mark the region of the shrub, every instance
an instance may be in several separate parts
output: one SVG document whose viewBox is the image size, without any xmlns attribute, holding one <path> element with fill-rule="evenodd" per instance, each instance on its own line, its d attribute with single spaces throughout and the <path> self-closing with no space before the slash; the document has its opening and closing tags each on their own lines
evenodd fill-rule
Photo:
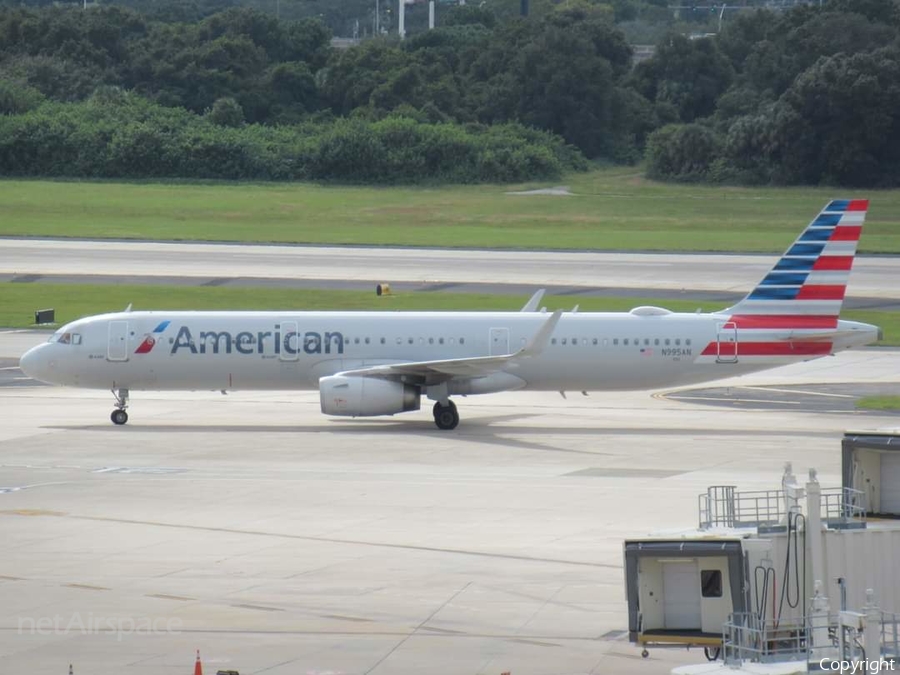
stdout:
<svg viewBox="0 0 900 675">
<path fill-rule="evenodd" d="M 104 88 L 82 103 L 44 103 L 34 110 L 0 118 L 0 174 L 120 178 L 195 178 L 285 180 L 307 179 L 356 183 L 392 184 L 440 181 L 460 183 L 521 181 L 557 177 L 562 171 L 587 169 L 585 157 L 552 134 L 513 124 L 492 126 L 433 123 L 397 114 L 373 121 L 362 118 L 328 120 L 276 127 L 252 124 L 238 126 L 238 104 L 231 99 L 220 99 L 209 114 L 201 117 L 185 110 L 161 107 L 132 93 Z"/>
</svg>

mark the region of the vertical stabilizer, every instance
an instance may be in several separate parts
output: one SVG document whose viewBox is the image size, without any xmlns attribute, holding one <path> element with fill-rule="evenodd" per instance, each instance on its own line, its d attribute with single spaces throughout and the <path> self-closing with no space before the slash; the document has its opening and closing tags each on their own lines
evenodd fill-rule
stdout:
<svg viewBox="0 0 900 675">
<path fill-rule="evenodd" d="M 840 312 L 868 205 L 868 199 L 832 200 L 808 226 L 751 293 L 737 304 L 724 312 L 730 314 L 738 326 L 750 327 L 763 321 L 768 328 L 834 328 Z"/>
</svg>

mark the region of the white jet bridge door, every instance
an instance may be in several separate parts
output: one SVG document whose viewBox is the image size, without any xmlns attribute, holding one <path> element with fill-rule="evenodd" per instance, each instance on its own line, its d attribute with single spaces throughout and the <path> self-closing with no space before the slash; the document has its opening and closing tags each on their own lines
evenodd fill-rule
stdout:
<svg viewBox="0 0 900 675">
<path fill-rule="evenodd" d="M 280 321 L 280 334 L 279 357 L 281 361 L 297 361 L 302 347 L 302 338 L 298 331 L 298 325 L 297 321 L 289 321 Z"/>
<path fill-rule="evenodd" d="M 717 344 L 717 363 L 738 363 L 738 344 L 737 327 L 735 323 L 731 321 L 718 325 Z"/>
<path fill-rule="evenodd" d="M 108 327 L 108 348 L 107 359 L 110 361 L 127 361 L 129 357 L 128 348 L 128 321 L 110 321 Z"/>
<path fill-rule="evenodd" d="M 701 594 L 699 572 L 697 562 L 692 560 L 666 562 L 662 564 L 663 576 L 663 602 L 664 624 L 665 629 L 701 630 Z"/>
<path fill-rule="evenodd" d="M 880 459 L 880 512 L 900 515 L 900 452 L 883 452 Z"/>
<path fill-rule="evenodd" d="M 491 328 L 489 337 L 490 343 L 490 355 L 493 356 L 505 355 L 509 353 L 509 328 Z"/>
</svg>

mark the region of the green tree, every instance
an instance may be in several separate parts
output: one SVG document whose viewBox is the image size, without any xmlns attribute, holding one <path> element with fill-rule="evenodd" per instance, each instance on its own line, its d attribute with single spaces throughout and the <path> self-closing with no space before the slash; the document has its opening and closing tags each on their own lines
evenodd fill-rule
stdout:
<svg viewBox="0 0 900 675">
<path fill-rule="evenodd" d="M 441 25 L 446 27 L 468 25 L 479 25 L 492 30 L 497 24 L 496 16 L 490 8 L 476 5 L 459 5 L 451 7 L 442 17 Z"/>
<path fill-rule="evenodd" d="M 631 52 L 621 33 L 612 25 L 606 11 L 581 5 L 549 13 L 540 22 L 517 22 L 498 29 L 493 38 L 463 69 L 466 79 L 466 105 L 480 121 L 488 123 L 515 120 L 557 133 L 592 157 L 603 156 L 620 159 L 630 154 L 628 148 L 637 136 L 631 125 L 634 120 L 621 116 L 628 108 L 623 102 L 635 103 L 635 98 L 622 95 L 622 83 L 630 68 Z"/>
<path fill-rule="evenodd" d="M 50 99 L 65 101 L 79 100 L 87 97 L 99 85 L 116 80 L 96 66 L 79 64 L 71 60 L 53 56 L 41 55 L 19 55 L 2 60 L 0 64 L 0 78 L 26 85 L 37 90 Z"/>
<path fill-rule="evenodd" d="M 412 65 L 414 57 L 391 41 L 379 39 L 369 41 L 355 48 L 345 50 L 336 55 L 319 78 L 321 93 L 337 115 L 346 115 L 358 108 L 369 106 L 371 97 L 374 91 L 396 77 L 396 73 Z"/>
<path fill-rule="evenodd" d="M 696 124 L 668 125 L 654 132 L 649 138 L 647 144 L 647 175 L 652 178 L 685 181 L 705 181 L 714 163 L 719 157 L 720 143 L 713 131 L 706 127 Z"/>
<path fill-rule="evenodd" d="M 234 99 L 226 96 L 215 101 L 207 116 L 210 121 L 214 124 L 225 127 L 239 127 L 243 125 L 244 121 L 244 113 L 242 108 L 238 102 Z"/>
<path fill-rule="evenodd" d="M 781 165 L 785 180 L 792 182 L 849 185 L 894 185 L 900 176 L 900 53 L 893 48 L 869 53 L 824 57 L 799 77 L 778 103 L 770 132 L 778 142 L 772 150 L 773 159 Z"/>
<path fill-rule="evenodd" d="M 20 114 L 37 108 L 46 98 L 36 89 L 27 85 L 21 85 L 9 80 L 4 80 L 0 79 L 0 115 L 11 115 Z"/>
<path fill-rule="evenodd" d="M 828 0 L 826 10 L 841 13 L 854 13 L 862 15 L 871 21 L 896 27 L 900 26 L 900 8 L 894 0 Z"/>
<path fill-rule="evenodd" d="M 716 99 L 729 88 L 734 76 L 733 70 L 727 59 L 719 50 L 715 41 L 710 39 L 691 40 L 684 36 L 672 34 L 658 46 L 654 56 L 635 67 L 634 81 L 639 91 L 651 101 L 664 101 L 674 106 L 678 111 L 682 121 L 689 122 L 711 115 L 715 109 Z"/>
</svg>

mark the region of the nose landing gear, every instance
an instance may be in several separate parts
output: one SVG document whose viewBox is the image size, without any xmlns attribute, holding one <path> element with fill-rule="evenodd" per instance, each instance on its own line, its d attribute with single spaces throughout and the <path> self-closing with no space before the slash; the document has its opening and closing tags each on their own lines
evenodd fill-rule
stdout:
<svg viewBox="0 0 900 675">
<path fill-rule="evenodd" d="M 127 389 L 113 389 L 112 392 L 116 400 L 116 409 L 111 413 L 110 418 L 113 423 L 118 426 L 126 424 L 128 420 L 128 415 L 126 411 L 128 404 L 128 397 L 129 393 Z"/>
<path fill-rule="evenodd" d="M 452 401 L 448 400 L 447 405 L 443 405 L 439 402 L 435 403 L 433 410 L 434 421 L 437 427 L 442 430 L 452 430 L 458 426 L 460 418 L 455 405 Z"/>
</svg>

